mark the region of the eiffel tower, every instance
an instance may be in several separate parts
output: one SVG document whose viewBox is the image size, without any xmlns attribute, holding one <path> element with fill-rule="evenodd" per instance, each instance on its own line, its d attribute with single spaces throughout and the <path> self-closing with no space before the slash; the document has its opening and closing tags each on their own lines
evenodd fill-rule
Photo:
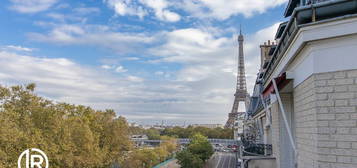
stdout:
<svg viewBox="0 0 357 168">
<path fill-rule="evenodd" d="M 227 128 L 233 128 L 236 121 L 239 123 L 239 122 L 243 122 L 245 114 L 245 112 L 238 112 L 239 102 L 244 102 L 245 103 L 245 107 L 248 108 L 250 97 L 247 91 L 246 84 L 245 68 L 244 63 L 243 43 L 244 39 L 244 38 L 240 29 L 240 33 L 238 37 L 239 48 L 238 67 L 237 80 L 236 91 L 234 95 L 235 98 L 234 101 L 232 109 L 228 116 L 228 119 L 225 126 Z M 238 124 L 242 126 L 242 123 Z"/>
</svg>

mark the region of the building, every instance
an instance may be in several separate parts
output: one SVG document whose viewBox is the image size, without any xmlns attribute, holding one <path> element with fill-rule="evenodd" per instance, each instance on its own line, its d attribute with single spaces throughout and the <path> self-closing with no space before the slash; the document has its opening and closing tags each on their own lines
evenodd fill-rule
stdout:
<svg viewBox="0 0 357 168">
<path fill-rule="evenodd" d="M 266 149 L 260 150 L 259 158 L 247 159 L 243 166 L 250 167 L 305 168 L 357 168 L 357 162 L 357 22 L 357 0 L 290 0 L 284 14 L 290 20 L 281 24 L 278 29 L 275 38 L 276 43 L 268 43 L 260 46 L 262 52 L 261 56 L 262 64 L 256 82 L 248 111 L 249 116 L 245 123 L 245 140 L 249 144 L 272 145 L 272 153 L 266 153 Z M 262 161 L 264 157 L 269 159 L 269 163 L 276 162 L 268 166 L 263 166 L 266 162 Z M 242 148 L 243 154 L 250 146 Z"/>
<path fill-rule="evenodd" d="M 148 136 L 144 134 L 140 134 L 136 135 L 131 135 L 130 139 L 131 138 L 133 140 L 148 140 Z"/>
<path fill-rule="evenodd" d="M 214 129 L 215 128 L 223 128 L 223 125 L 221 124 L 194 124 L 190 126 L 197 127 L 202 127 Z"/>
</svg>

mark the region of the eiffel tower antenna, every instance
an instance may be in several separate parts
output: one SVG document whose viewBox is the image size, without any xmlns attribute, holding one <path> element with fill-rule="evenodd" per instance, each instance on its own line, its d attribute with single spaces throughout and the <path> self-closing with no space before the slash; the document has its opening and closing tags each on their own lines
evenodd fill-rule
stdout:
<svg viewBox="0 0 357 168">
<path fill-rule="evenodd" d="M 240 36 L 241 34 L 242 36 L 242 32 L 241 29 L 242 31 L 241 24 L 240 25 Z"/>
<path fill-rule="evenodd" d="M 227 128 L 233 128 L 235 124 L 235 122 L 243 122 L 245 112 L 238 112 L 239 105 L 240 101 L 245 103 L 245 107 L 248 108 L 250 97 L 247 91 L 246 84 L 245 68 L 244 59 L 243 45 L 244 41 L 244 37 L 242 34 L 242 29 L 240 24 L 240 33 L 238 37 L 238 65 L 236 91 L 234 95 L 234 101 L 232 109 L 228 116 L 228 119 L 225 126 Z"/>
</svg>

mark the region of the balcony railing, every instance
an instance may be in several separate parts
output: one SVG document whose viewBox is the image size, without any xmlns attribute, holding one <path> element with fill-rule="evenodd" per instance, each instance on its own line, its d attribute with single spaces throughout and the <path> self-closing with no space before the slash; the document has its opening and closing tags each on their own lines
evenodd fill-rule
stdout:
<svg viewBox="0 0 357 168">
<path fill-rule="evenodd" d="M 327 1 L 332 1 L 330 0 L 303 0 L 302 2 L 303 4 L 301 5 L 307 5 L 314 4 Z"/>
<path fill-rule="evenodd" d="M 272 145 L 270 144 L 258 144 L 251 141 L 243 140 L 242 139 L 243 148 L 242 155 L 245 156 L 268 156 L 272 155 Z"/>
</svg>

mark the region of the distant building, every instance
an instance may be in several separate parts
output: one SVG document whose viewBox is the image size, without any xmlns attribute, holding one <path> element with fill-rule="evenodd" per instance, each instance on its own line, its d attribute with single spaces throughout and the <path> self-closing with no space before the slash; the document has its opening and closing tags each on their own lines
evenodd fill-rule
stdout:
<svg viewBox="0 0 357 168">
<path fill-rule="evenodd" d="M 141 135 L 131 135 L 130 139 L 131 137 L 131 140 L 148 140 L 148 136 L 144 134 L 139 134 Z"/>
<path fill-rule="evenodd" d="M 284 14 L 285 17 L 290 17 L 289 21 L 280 25 L 275 36 L 276 44 L 266 43 L 261 46 L 261 56 L 262 64 L 256 82 L 248 111 L 248 117 L 244 126 L 244 143 L 247 151 L 251 146 L 265 148 L 249 152 L 260 152 L 258 156 L 245 159 L 244 166 L 251 167 L 260 166 L 270 163 L 266 168 L 353 168 L 357 167 L 357 28 L 357 0 L 290 0 Z M 263 162 L 262 156 L 270 159 Z M 268 149 L 272 146 L 272 152 L 267 153 Z"/>
<path fill-rule="evenodd" d="M 212 128 L 212 129 L 215 128 L 223 128 L 223 125 L 221 124 L 192 124 L 194 125 L 190 125 L 194 127 L 199 127 Z"/>
</svg>

